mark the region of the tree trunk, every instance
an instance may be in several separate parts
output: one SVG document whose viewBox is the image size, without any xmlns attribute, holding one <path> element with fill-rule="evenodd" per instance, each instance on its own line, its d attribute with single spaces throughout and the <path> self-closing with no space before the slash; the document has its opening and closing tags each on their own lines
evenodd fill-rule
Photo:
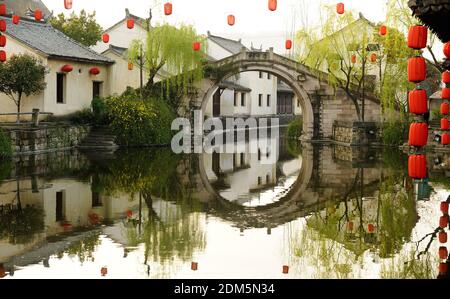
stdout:
<svg viewBox="0 0 450 299">
<path fill-rule="evenodd" d="M 20 124 L 18 123 L 20 123 L 20 119 L 21 105 L 21 95 L 20 93 L 18 98 L 17 105 L 17 118 L 16 123 Z"/>
</svg>

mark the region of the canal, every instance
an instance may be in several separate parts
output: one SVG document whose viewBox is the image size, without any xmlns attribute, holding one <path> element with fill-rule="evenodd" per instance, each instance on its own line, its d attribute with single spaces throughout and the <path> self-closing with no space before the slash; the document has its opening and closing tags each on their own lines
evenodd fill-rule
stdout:
<svg viewBox="0 0 450 299">
<path fill-rule="evenodd" d="M 21 278 L 323 278 L 435 278 L 445 270 L 448 253 L 440 240 L 445 236 L 439 226 L 442 221 L 441 202 L 446 201 L 450 191 L 448 158 L 431 154 L 430 181 L 412 181 L 407 174 L 407 154 L 391 149 L 352 148 L 328 145 L 298 144 L 281 138 L 274 141 L 278 144 L 276 159 L 262 161 L 274 152 L 250 154 L 247 140 L 236 153 L 175 155 L 170 148 L 130 150 L 111 152 L 61 152 L 23 158 L 16 162 L 0 161 L 0 277 L 4 279 Z"/>
</svg>

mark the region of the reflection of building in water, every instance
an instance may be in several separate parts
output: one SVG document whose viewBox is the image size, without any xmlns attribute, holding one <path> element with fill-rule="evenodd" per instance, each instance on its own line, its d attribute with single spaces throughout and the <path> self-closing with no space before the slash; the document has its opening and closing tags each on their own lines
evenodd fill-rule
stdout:
<svg viewBox="0 0 450 299">
<path fill-rule="evenodd" d="M 41 218 L 34 221 L 43 223 L 41 231 L 30 231 L 28 236 L 14 236 L 19 241 L 11 242 L 11 238 L 0 239 L 0 262 L 27 251 L 50 236 L 85 227 L 92 227 L 103 222 L 109 222 L 115 219 L 123 217 L 128 209 L 133 209 L 137 205 L 136 200 L 131 201 L 121 196 L 112 197 L 102 196 L 92 191 L 90 183 L 68 178 L 57 179 L 49 181 L 35 178 L 6 181 L 0 185 L 0 205 L 1 213 L 9 213 L 13 210 L 18 210 L 32 207 L 35 215 Z M 0 235 L 14 235 L 15 232 L 2 231 Z M 28 219 L 24 219 L 18 225 L 24 225 Z M 14 228 L 17 230 L 22 229 L 26 233 L 24 228 Z M 35 211 L 43 211 L 39 214 Z"/>
<path fill-rule="evenodd" d="M 280 140 L 276 137 L 266 138 L 255 138 L 248 141 L 241 141 L 236 144 L 235 153 L 219 153 L 215 152 L 211 154 L 204 153 L 201 157 L 203 160 L 208 179 L 211 183 L 218 194 L 227 200 L 242 205 L 252 206 L 265 204 L 273 202 L 277 198 L 277 194 L 285 189 L 284 183 L 292 185 L 295 181 L 301 166 L 301 161 L 292 157 L 286 161 L 279 161 Z M 279 180 L 289 176 L 293 176 L 289 180 L 283 181 Z"/>
</svg>

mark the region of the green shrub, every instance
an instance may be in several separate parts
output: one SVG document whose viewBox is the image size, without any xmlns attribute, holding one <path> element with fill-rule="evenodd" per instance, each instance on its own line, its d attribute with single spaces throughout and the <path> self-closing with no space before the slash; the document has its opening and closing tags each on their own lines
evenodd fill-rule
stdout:
<svg viewBox="0 0 450 299">
<path fill-rule="evenodd" d="M 12 146 L 10 138 L 5 133 L 1 128 L 0 131 L 0 159 L 7 157 L 10 157 L 12 154 Z"/>
<path fill-rule="evenodd" d="M 437 120 L 439 120 L 443 118 L 443 116 L 440 110 L 440 108 L 436 108 L 431 111 L 432 117 L 432 119 Z"/>
<path fill-rule="evenodd" d="M 118 97 L 111 97 L 106 100 L 107 117 L 111 128 L 117 139 L 120 144 L 130 146 L 164 144 L 170 144 L 171 135 L 171 123 L 174 118 L 174 116 L 167 104 L 161 100 L 149 99 L 142 101 L 137 99 L 133 95 L 128 93 Z"/>
<path fill-rule="evenodd" d="M 397 121 L 395 122 L 388 122 L 383 124 L 382 129 L 382 141 L 384 145 L 393 145 L 391 146 L 399 145 L 404 143 L 407 137 L 408 127 L 407 123 Z"/>
<path fill-rule="evenodd" d="M 296 119 L 289 124 L 287 130 L 287 137 L 290 139 L 297 139 L 301 136 L 303 127 L 303 124 L 301 119 Z"/>
<path fill-rule="evenodd" d="M 77 124 L 90 124 L 94 123 L 94 115 L 90 108 L 85 108 L 83 109 L 70 114 L 59 116 L 49 116 L 46 120 L 46 121 L 51 122 L 56 122 Z"/>
<path fill-rule="evenodd" d="M 107 109 L 106 104 L 104 99 L 100 98 L 95 98 L 92 102 L 91 104 L 93 113 L 93 116 L 95 124 L 105 124 L 107 120 Z"/>
</svg>

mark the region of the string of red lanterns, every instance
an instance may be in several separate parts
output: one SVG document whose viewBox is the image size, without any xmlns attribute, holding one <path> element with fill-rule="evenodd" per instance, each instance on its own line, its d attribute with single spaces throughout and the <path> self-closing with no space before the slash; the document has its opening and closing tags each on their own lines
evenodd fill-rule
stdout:
<svg viewBox="0 0 450 299">
<path fill-rule="evenodd" d="M 447 240 L 448 242 L 447 234 L 445 231 L 449 224 L 449 217 L 448 210 L 449 212 L 449 207 L 450 195 L 446 201 L 440 203 L 440 211 L 443 213 L 439 220 L 439 229 L 438 238 L 440 245 L 438 252 L 440 262 L 439 263 L 439 276 L 443 276 L 447 275 L 448 269 L 448 264 L 449 256 L 448 249 L 446 246 Z"/>
<path fill-rule="evenodd" d="M 7 41 L 6 36 L 1 34 L 2 33 L 6 32 L 6 21 L 2 20 L 0 20 L 0 48 L 4 48 L 6 45 Z M 6 14 L 7 12 L 7 8 L 6 4 L 2 3 L 0 5 L 0 16 L 2 16 Z M 4 50 L 0 50 L 0 63 L 2 63 L 6 61 L 7 57 L 6 58 L 6 53 Z"/>
<path fill-rule="evenodd" d="M 445 70 L 442 74 L 442 83 L 445 85 L 442 89 L 441 97 L 443 101 L 440 108 L 440 111 L 443 116 L 441 120 L 441 128 L 442 132 L 441 139 L 441 144 L 445 146 L 446 145 L 450 145 L 449 123 L 450 123 L 448 118 L 450 113 L 450 103 L 449 105 L 450 97 L 450 72 Z M 450 59 L 450 42 L 447 42 L 444 46 L 443 53 L 444 51 L 444 56 L 448 59 Z"/>
</svg>

